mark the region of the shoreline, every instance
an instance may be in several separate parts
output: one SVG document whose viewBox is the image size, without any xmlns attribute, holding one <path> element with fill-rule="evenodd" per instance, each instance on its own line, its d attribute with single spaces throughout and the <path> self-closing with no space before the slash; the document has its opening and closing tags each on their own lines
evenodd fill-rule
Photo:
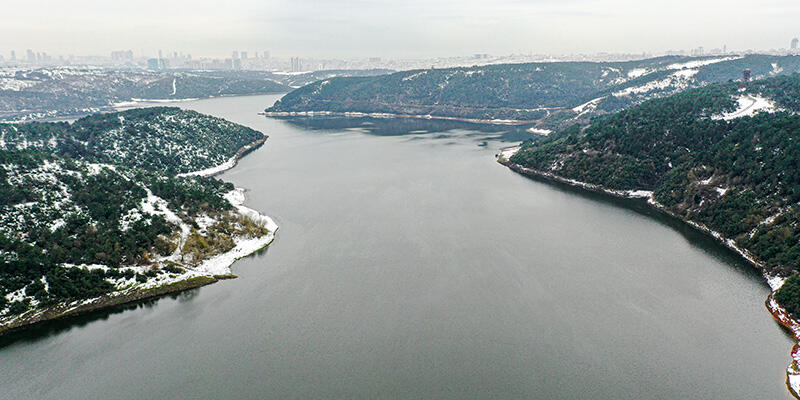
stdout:
<svg viewBox="0 0 800 400">
<path fill-rule="evenodd" d="M 800 321 L 791 317 L 788 312 L 773 299 L 774 295 L 787 278 L 768 275 L 763 265 L 747 250 L 736 245 L 734 241 L 713 230 L 702 224 L 687 219 L 669 210 L 654 199 L 653 192 L 641 190 L 637 191 L 631 190 L 625 191 L 608 189 L 598 185 L 574 180 L 550 173 L 526 167 L 509 161 L 511 157 L 519 150 L 520 146 L 501 148 L 496 157 L 497 162 L 517 173 L 530 178 L 557 183 L 584 190 L 626 200 L 644 200 L 654 210 L 683 223 L 706 235 L 730 250 L 736 253 L 760 272 L 771 290 L 766 300 L 765 305 L 775 321 L 792 332 L 795 342 L 791 352 L 792 362 L 787 368 L 786 386 L 791 395 L 800 400 Z"/>
<path fill-rule="evenodd" d="M 268 216 L 245 206 L 245 189 L 236 188 L 224 196 L 233 206 L 238 214 L 265 224 L 269 230 L 265 236 L 238 241 L 235 247 L 223 253 L 216 254 L 193 269 L 188 269 L 183 273 L 164 282 L 158 282 L 153 286 L 147 286 L 153 282 L 149 280 L 135 287 L 116 291 L 92 298 L 59 303 L 42 308 L 34 308 L 5 322 L 0 322 L 0 336 L 14 332 L 18 332 L 51 321 L 66 319 L 109 308 L 190 290 L 228 279 L 237 278 L 231 271 L 232 266 L 240 259 L 259 252 L 266 248 L 274 241 L 278 228 L 277 224 Z M 236 166 L 240 158 L 255 150 L 265 143 L 269 136 L 264 136 L 239 149 L 231 159 L 219 166 L 191 173 L 195 175 L 208 176 L 218 175 Z M 213 173 L 204 174 L 204 172 L 214 169 Z"/>
<path fill-rule="evenodd" d="M 391 119 L 399 118 L 416 119 L 439 120 L 465 122 L 470 123 L 488 125 L 497 125 L 518 126 L 538 123 L 539 120 L 489 119 L 468 118 L 460 117 L 438 116 L 434 115 L 385 113 L 345 112 L 323 111 L 276 112 L 270 112 L 264 111 L 257 114 L 269 117 L 323 117 L 327 116 L 340 117 L 361 118 L 365 117 Z"/>
</svg>

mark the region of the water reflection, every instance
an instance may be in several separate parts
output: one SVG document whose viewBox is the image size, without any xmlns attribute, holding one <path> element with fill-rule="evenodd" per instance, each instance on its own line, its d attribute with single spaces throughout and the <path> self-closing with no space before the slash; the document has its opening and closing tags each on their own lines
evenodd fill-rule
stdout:
<svg viewBox="0 0 800 400">
<path fill-rule="evenodd" d="M 190 302 L 199 295 L 201 288 L 196 288 L 176 293 L 167 294 L 95 311 L 80 315 L 66 318 L 46 321 L 26 327 L 18 331 L 13 331 L 0 335 L 0 349 L 19 342 L 30 343 L 71 331 L 76 328 L 81 328 L 97 321 L 106 321 L 113 315 L 139 309 L 152 309 L 163 299 L 168 298 L 183 303 Z"/>
<path fill-rule="evenodd" d="M 426 135 L 435 134 L 434 138 L 441 139 L 451 138 L 448 132 L 459 130 L 470 131 L 466 136 L 475 138 L 482 146 L 486 146 L 488 141 L 495 140 L 506 142 L 518 142 L 530 139 L 534 136 L 526 130 L 531 126 L 525 125 L 516 126 L 480 124 L 456 121 L 410 118 L 337 117 L 331 116 L 316 116 L 312 117 L 270 117 L 283 120 L 295 127 L 314 131 L 339 133 L 343 130 L 355 131 L 378 136 Z"/>
</svg>

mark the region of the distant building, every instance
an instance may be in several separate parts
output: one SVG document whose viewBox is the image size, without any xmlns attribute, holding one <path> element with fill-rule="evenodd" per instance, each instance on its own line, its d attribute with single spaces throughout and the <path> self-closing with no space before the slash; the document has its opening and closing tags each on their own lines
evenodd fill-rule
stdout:
<svg viewBox="0 0 800 400">
<path fill-rule="evenodd" d="M 743 81 L 745 82 L 749 82 L 751 79 L 752 73 L 751 69 L 748 68 L 743 71 Z"/>
<path fill-rule="evenodd" d="M 241 70 L 242 68 L 242 60 L 237 58 L 233 60 L 232 66 L 234 70 Z"/>
<path fill-rule="evenodd" d="M 269 59 L 270 57 L 270 52 L 268 51 L 263 51 L 263 58 L 265 59 Z"/>
<path fill-rule="evenodd" d="M 248 52 L 246 51 L 241 51 L 241 59 L 245 60 L 248 59 Z"/>
<path fill-rule="evenodd" d="M 11 56 L 10 60 L 12 61 L 16 61 L 16 55 L 14 50 L 11 50 L 10 53 L 10 58 Z"/>
<path fill-rule="evenodd" d="M 235 60 L 239 59 L 239 52 L 237 51 L 232 51 L 232 59 Z"/>
<path fill-rule="evenodd" d="M 36 55 L 31 49 L 27 49 L 26 53 L 27 57 L 27 61 L 32 63 L 36 62 Z"/>
<path fill-rule="evenodd" d="M 299 57 L 292 57 L 291 60 L 291 71 L 294 72 L 298 72 L 302 71 L 302 65 L 301 61 Z"/>
<path fill-rule="evenodd" d="M 132 50 L 129 50 L 125 51 L 112 51 L 111 53 L 111 57 L 112 61 L 119 62 L 129 62 L 133 60 L 133 52 Z"/>
<path fill-rule="evenodd" d="M 796 38 L 793 38 L 791 42 L 791 50 L 795 51 L 799 49 L 798 48 L 800 44 L 800 39 Z"/>
<path fill-rule="evenodd" d="M 155 58 L 152 58 L 147 60 L 147 68 L 151 70 L 158 70 L 160 67 L 159 59 Z"/>
</svg>

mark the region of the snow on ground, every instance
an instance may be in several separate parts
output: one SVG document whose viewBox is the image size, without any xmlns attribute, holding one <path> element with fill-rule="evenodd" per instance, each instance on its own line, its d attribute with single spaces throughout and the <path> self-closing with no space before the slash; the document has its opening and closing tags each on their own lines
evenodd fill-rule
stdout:
<svg viewBox="0 0 800 400">
<path fill-rule="evenodd" d="M 237 209 L 240 214 L 264 225 L 269 232 L 266 236 L 255 238 L 236 238 L 236 246 L 231 250 L 206 260 L 192 270 L 205 274 L 218 275 L 230 274 L 230 267 L 237 260 L 263 248 L 269 244 L 274 238 L 278 226 L 271 218 L 243 205 L 245 200 L 244 188 L 237 188 L 223 196 Z"/>
<path fill-rule="evenodd" d="M 423 71 L 416 73 L 412 74 L 403 78 L 402 77 L 402 81 L 407 81 L 412 80 L 419 76 L 426 74 L 427 74 L 428 71 L 426 70 L 427 71 Z"/>
<path fill-rule="evenodd" d="M 673 78 L 667 78 L 662 80 L 656 81 L 652 81 L 642 85 L 630 87 L 624 89 L 613 93 L 613 96 L 617 97 L 628 96 L 632 94 L 647 93 L 659 89 L 664 89 L 670 86 L 673 82 Z"/>
<path fill-rule="evenodd" d="M 782 277 L 778 276 L 766 276 L 767 284 L 771 287 L 772 291 L 777 291 L 784 284 L 787 279 L 787 278 Z"/>
<path fill-rule="evenodd" d="M 508 160 L 521 149 L 521 146 L 513 146 L 515 147 L 510 147 L 501 149 L 499 154 L 498 155 L 498 159 Z"/>
<path fill-rule="evenodd" d="M 190 227 L 177 216 L 173 211 L 169 209 L 166 201 L 152 193 L 149 188 L 145 188 L 147 197 L 143 199 L 140 205 L 141 209 L 146 213 L 153 215 L 161 215 L 168 221 L 178 225 L 181 229 L 183 238 L 187 237 L 190 231 Z"/>
<path fill-rule="evenodd" d="M 692 69 L 700 67 L 717 63 L 739 59 L 744 58 L 740 56 L 738 57 L 729 57 L 709 59 L 691 61 L 684 63 L 680 63 L 672 64 L 666 67 L 668 69 Z"/>
<path fill-rule="evenodd" d="M 652 198 L 654 193 L 652 191 L 642 190 L 630 190 L 625 193 L 628 197 L 635 198 Z"/>
<path fill-rule="evenodd" d="M 11 78 L 0 78 L 0 90 L 19 91 L 23 90 L 27 88 L 36 85 L 37 81 L 26 80 L 22 80 Z"/>
<path fill-rule="evenodd" d="M 800 373 L 794 370 L 791 366 L 787 372 L 787 377 L 788 383 L 794 393 L 800 393 Z"/>
<path fill-rule="evenodd" d="M 593 110 L 595 109 L 597 105 L 604 97 L 600 97 L 589 101 L 583 104 L 572 109 L 574 111 L 580 115 Z"/>
<path fill-rule="evenodd" d="M 545 136 L 546 136 L 553 132 L 552 131 L 547 129 L 543 129 L 535 128 L 531 127 L 533 128 L 529 128 L 527 131 L 533 134 Z"/>
<path fill-rule="evenodd" d="M 198 171 L 186 173 L 176 175 L 180 177 L 193 176 L 211 176 L 217 174 L 234 167 L 237 161 L 237 157 L 235 156 L 229 159 L 224 163 L 217 166 Z"/>
<path fill-rule="evenodd" d="M 176 78 L 173 78 L 172 85 L 172 91 L 171 95 L 175 95 L 176 93 L 177 88 L 176 87 Z"/>
<path fill-rule="evenodd" d="M 650 72 L 648 69 L 642 68 L 631 69 L 627 74 L 628 78 L 632 78 L 632 79 L 640 77 L 645 75 L 649 73 Z"/>
<path fill-rule="evenodd" d="M 765 112 L 772 113 L 777 111 L 777 108 L 774 102 L 763 97 L 752 95 L 743 95 L 737 99 L 738 105 L 739 105 L 738 109 L 732 112 L 719 115 L 712 116 L 712 119 L 719 120 L 729 120 L 749 116 L 753 116 L 761 112 Z"/>
<path fill-rule="evenodd" d="M 691 78 L 698 73 L 699 73 L 699 69 L 683 69 L 678 71 L 677 71 L 672 75 L 680 78 L 687 79 Z"/>
</svg>

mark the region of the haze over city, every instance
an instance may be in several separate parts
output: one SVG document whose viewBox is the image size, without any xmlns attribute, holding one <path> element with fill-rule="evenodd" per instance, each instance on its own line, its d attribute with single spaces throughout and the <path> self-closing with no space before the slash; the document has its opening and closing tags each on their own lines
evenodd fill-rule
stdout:
<svg viewBox="0 0 800 400">
<path fill-rule="evenodd" d="M 738 51 L 788 48 L 790 39 L 800 34 L 795 20 L 800 13 L 800 2 L 786 0 L 748 1 L 742 0 L 654 1 L 614 0 L 602 2 L 579 0 L 424 1 L 420 0 L 396 1 L 239 0 L 224 2 L 204 0 L 190 2 L 151 0 L 124 3 L 95 0 L 60 1 L 35 0 L 6 4 L 0 20 L 0 55 L 14 49 L 19 53 L 30 48 L 57 54 L 106 55 L 115 50 L 131 49 L 137 57 L 156 56 L 158 49 L 183 51 L 198 57 L 230 57 L 232 49 L 270 50 L 274 55 L 310 57 L 428 57 L 486 53 L 499 54 L 522 53 L 559 54 L 611 52 L 624 53 L 660 53 L 703 46 L 707 49 L 724 47 Z"/>
</svg>

